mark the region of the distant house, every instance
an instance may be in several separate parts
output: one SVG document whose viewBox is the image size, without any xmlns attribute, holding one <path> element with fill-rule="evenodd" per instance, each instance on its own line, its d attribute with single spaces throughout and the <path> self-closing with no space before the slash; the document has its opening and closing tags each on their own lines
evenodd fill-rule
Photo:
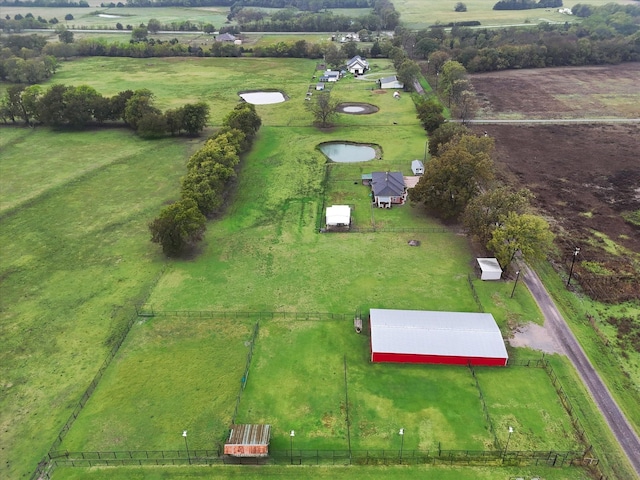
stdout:
<svg viewBox="0 0 640 480">
<path fill-rule="evenodd" d="M 334 205 L 327 208 L 326 211 L 326 226 L 328 230 L 348 230 L 351 222 L 350 213 L 350 207 L 347 205 Z"/>
<path fill-rule="evenodd" d="M 406 189 L 402 172 L 373 172 L 371 184 L 373 195 L 373 202 L 380 208 L 391 208 L 392 204 L 404 204 L 406 197 Z"/>
<path fill-rule="evenodd" d="M 228 33 L 224 33 L 219 35 L 215 38 L 216 42 L 235 42 L 238 38 L 233 35 Z"/>
<path fill-rule="evenodd" d="M 379 88 L 384 89 L 403 89 L 404 85 L 402 82 L 398 81 L 397 76 L 392 76 L 379 79 L 378 82 Z"/>
<path fill-rule="evenodd" d="M 416 175 L 420 175 L 424 174 L 424 165 L 421 161 L 416 159 L 412 161 L 411 166 L 412 172 Z"/>
<path fill-rule="evenodd" d="M 350 59 L 347 63 L 347 71 L 355 75 L 361 75 L 365 73 L 365 71 L 369 69 L 369 62 L 357 55 Z"/>
<path fill-rule="evenodd" d="M 320 82 L 337 82 L 340 77 L 340 72 L 338 71 L 326 70 L 322 76 L 319 79 Z"/>
</svg>

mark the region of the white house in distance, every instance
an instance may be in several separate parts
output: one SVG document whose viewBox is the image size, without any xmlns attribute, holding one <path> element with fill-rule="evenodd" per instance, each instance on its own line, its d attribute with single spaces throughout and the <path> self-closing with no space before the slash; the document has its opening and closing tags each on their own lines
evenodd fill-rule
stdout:
<svg viewBox="0 0 640 480">
<path fill-rule="evenodd" d="M 378 80 L 379 88 L 384 89 L 404 89 L 404 84 L 397 79 L 397 76 L 393 75 L 395 76 L 385 77 Z"/>
<path fill-rule="evenodd" d="M 496 258 L 477 258 L 477 263 L 479 267 L 481 275 L 481 280 L 501 280 L 502 270 L 499 263 Z"/>
<path fill-rule="evenodd" d="M 340 76 L 340 72 L 338 71 L 326 70 L 322 76 L 319 79 L 320 82 L 336 82 L 339 80 Z"/>
<path fill-rule="evenodd" d="M 424 164 L 419 160 L 416 159 L 412 161 L 411 168 L 414 175 L 420 175 L 424 174 Z"/>
<path fill-rule="evenodd" d="M 358 55 L 356 55 L 347 62 L 347 70 L 351 73 L 355 75 L 361 75 L 365 73 L 365 71 L 369 69 L 369 65 L 368 61 L 362 58 Z"/>
<path fill-rule="evenodd" d="M 326 211 L 326 225 L 327 229 L 332 230 L 338 229 L 339 230 L 348 229 L 350 225 L 350 207 L 347 205 L 334 205 L 327 208 Z"/>
</svg>

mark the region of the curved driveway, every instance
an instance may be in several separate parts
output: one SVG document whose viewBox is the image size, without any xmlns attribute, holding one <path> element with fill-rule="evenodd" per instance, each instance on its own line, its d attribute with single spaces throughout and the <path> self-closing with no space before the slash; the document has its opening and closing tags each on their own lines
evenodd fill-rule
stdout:
<svg viewBox="0 0 640 480">
<path fill-rule="evenodd" d="M 552 333 L 564 348 L 567 356 L 572 362 L 619 443 L 626 454 L 639 479 L 640 477 L 640 439 L 631 426 L 589 360 L 535 272 L 525 265 L 524 270 L 524 281 L 539 306 Z"/>
</svg>

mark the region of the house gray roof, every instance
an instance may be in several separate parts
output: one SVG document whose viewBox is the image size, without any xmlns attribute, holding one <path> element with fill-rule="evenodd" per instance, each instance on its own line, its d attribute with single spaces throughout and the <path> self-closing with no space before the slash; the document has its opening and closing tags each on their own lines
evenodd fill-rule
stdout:
<svg viewBox="0 0 640 480">
<path fill-rule="evenodd" d="M 392 83 L 398 81 L 397 78 L 398 77 L 394 75 L 394 76 L 385 77 L 380 79 L 379 81 L 381 84 L 384 83 Z"/>
<path fill-rule="evenodd" d="M 382 196 L 384 197 L 399 196 L 403 195 L 405 186 L 402 172 L 373 172 L 372 175 L 372 183 L 371 183 L 374 196 Z"/>
<path fill-rule="evenodd" d="M 225 33 L 221 34 L 216 37 L 216 41 L 221 42 L 227 41 L 231 41 L 231 42 L 236 40 L 236 37 L 233 35 L 228 33 Z"/>
<path fill-rule="evenodd" d="M 387 353 L 494 358 L 508 358 L 502 334 L 492 315 L 487 313 L 472 313 L 404 310 L 370 309 L 371 347 L 373 352 Z"/>
<path fill-rule="evenodd" d="M 349 67 L 354 64 L 357 63 L 359 63 L 364 66 L 368 66 L 368 62 L 364 59 L 358 55 L 356 55 L 347 62 L 347 66 Z"/>
</svg>

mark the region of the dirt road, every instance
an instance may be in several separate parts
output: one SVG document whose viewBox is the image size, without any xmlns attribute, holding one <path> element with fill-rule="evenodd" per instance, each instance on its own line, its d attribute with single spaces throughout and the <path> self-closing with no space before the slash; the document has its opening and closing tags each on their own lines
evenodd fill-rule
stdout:
<svg viewBox="0 0 640 480">
<path fill-rule="evenodd" d="M 563 347 L 568 357 L 572 362 L 606 420 L 615 436 L 625 452 L 639 479 L 640 477 L 640 440 L 597 373 L 558 310 L 536 273 L 524 266 L 524 282 L 532 293 L 552 331 L 556 338 Z"/>
</svg>

